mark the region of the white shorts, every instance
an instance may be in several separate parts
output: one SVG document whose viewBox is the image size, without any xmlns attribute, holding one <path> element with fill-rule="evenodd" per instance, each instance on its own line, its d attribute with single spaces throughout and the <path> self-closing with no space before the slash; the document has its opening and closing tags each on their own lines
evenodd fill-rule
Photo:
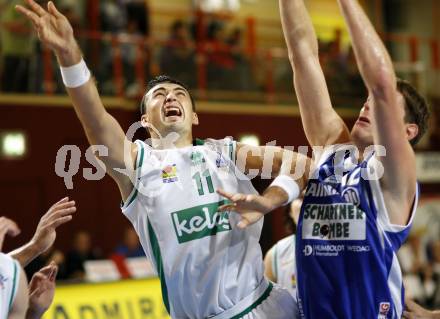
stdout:
<svg viewBox="0 0 440 319">
<path fill-rule="evenodd" d="M 288 290 L 276 284 L 273 284 L 273 288 L 269 296 L 258 306 L 249 313 L 242 317 L 244 319 L 294 319 L 299 318 L 299 313 L 296 300 L 289 292 Z"/>
</svg>

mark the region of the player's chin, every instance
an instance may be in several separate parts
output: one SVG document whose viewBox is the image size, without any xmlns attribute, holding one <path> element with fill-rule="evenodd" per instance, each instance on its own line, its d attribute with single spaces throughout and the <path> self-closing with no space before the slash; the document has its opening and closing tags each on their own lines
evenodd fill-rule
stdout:
<svg viewBox="0 0 440 319">
<path fill-rule="evenodd" d="M 372 132 L 370 128 L 362 126 L 359 126 L 355 125 L 352 130 L 351 133 L 351 137 L 355 144 L 358 145 L 370 145 L 374 144 L 374 142 Z"/>
</svg>

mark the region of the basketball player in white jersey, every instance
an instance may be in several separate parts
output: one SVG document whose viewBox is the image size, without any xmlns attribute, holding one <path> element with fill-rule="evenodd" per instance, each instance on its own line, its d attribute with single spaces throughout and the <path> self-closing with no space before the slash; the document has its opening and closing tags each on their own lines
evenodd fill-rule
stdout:
<svg viewBox="0 0 440 319">
<path fill-rule="evenodd" d="M 53 50 L 58 60 L 65 85 L 90 143 L 94 145 L 106 145 L 109 155 L 101 158 L 107 167 L 107 173 L 117 182 L 123 201 L 122 211 L 134 226 L 147 256 L 153 263 L 161 280 L 163 301 L 172 318 L 292 318 L 294 303 L 292 296 L 285 290 L 273 285 L 265 278 L 261 250 L 258 243 L 263 222 L 261 218 L 263 214 L 294 199 L 305 184 L 310 161 L 298 154 L 273 147 L 253 147 L 237 143 L 230 139 L 201 141 L 192 139 L 192 125 L 199 124 L 193 99 L 183 83 L 161 75 L 150 82 L 141 105 L 141 125 L 148 129 L 151 136 L 151 146 L 139 140 L 134 143 L 127 139 L 118 123 L 103 107 L 96 87 L 73 35 L 73 31 L 67 19 L 49 1 L 47 11 L 31 0 L 27 0 L 28 8 L 19 5 L 17 9 L 32 21 L 42 43 Z M 259 196 L 243 172 L 262 172 L 264 168 L 277 178 L 263 196 Z M 226 203 L 220 195 L 229 196 L 230 191 L 246 194 L 234 197 L 235 208 L 242 211 L 242 215 L 218 212 Z M 300 160 L 306 173 L 294 178 L 288 175 Z M 130 174 L 123 174 L 121 168 L 128 170 Z M 265 154 L 270 159 L 264 163 Z M 223 189 L 219 195 L 215 189 Z"/>
<path fill-rule="evenodd" d="M 27 279 L 22 267 L 18 261 L 10 256 L 0 252 L 0 319 L 39 319 L 49 307 L 53 299 L 55 288 L 55 280 L 58 268 L 53 262 L 33 275 L 28 289 Z M 21 232 L 15 222 L 5 217 L 0 217 L 0 251 L 6 234 L 14 237 Z"/>
<path fill-rule="evenodd" d="M 287 218 L 289 219 L 286 223 L 289 227 L 289 231 L 293 232 L 292 234 L 280 240 L 267 252 L 264 260 L 265 266 L 265 276 L 270 280 L 289 290 L 289 291 L 296 299 L 296 272 L 295 249 L 295 230 L 302 203 L 302 199 L 299 198 L 291 202 Z"/>
<path fill-rule="evenodd" d="M 35 232 L 32 238 L 29 242 L 6 255 L 7 254 L 0 253 L 0 319 L 7 318 L 20 318 L 35 319 L 40 318 L 49 307 L 53 299 L 55 288 L 55 281 L 58 269 L 57 265 L 52 262 L 33 275 L 28 288 L 27 279 L 22 267 L 24 267 L 40 254 L 50 248 L 53 244 L 55 240 L 57 227 L 71 220 L 72 214 L 76 211 L 75 202 L 65 197 L 50 207 L 48 211 L 42 216 L 38 224 Z M 14 237 L 20 233 L 20 229 L 14 221 L 8 218 L 2 216 L 0 219 L 0 250 L 1 252 L 4 239 L 6 235 Z"/>
<path fill-rule="evenodd" d="M 0 319 L 40 319 L 49 307 L 52 302 L 55 290 L 55 280 L 58 268 L 53 262 L 34 274 L 28 287 L 26 275 L 18 261 L 3 253 L 0 253 Z"/>
</svg>

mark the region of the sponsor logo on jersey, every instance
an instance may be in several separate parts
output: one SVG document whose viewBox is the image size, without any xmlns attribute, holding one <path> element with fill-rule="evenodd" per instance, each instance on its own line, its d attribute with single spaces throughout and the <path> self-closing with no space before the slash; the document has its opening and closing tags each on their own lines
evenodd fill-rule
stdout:
<svg viewBox="0 0 440 319">
<path fill-rule="evenodd" d="M 309 256 L 313 254 L 313 247 L 310 245 L 305 245 L 304 250 L 303 248 L 303 252 L 305 256 Z"/>
<path fill-rule="evenodd" d="M 379 312 L 378 319 L 386 319 L 387 316 L 390 310 L 390 303 L 388 302 L 381 302 L 379 306 Z"/>
<path fill-rule="evenodd" d="M 302 216 L 303 217 L 302 238 L 305 239 L 328 240 L 366 240 L 366 214 L 360 209 L 352 203 L 334 203 L 332 204 L 306 204 Z"/>
<path fill-rule="evenodd" d="M 179 243 L 183 243 L 202 238 L 215 235 L 220 232 L 230 231 L 231 227 L 229 221 L 229 214 L 226 212 L 219 212 L 218 207 L 228 202 L 226 201 L 220 201 L 220 202 L 198 206 L 175 212 L 170 215 L 172 219 L 176 234 Z"/>
<path fill-rule="evenodd" d="M 316 244 L 318 245 L 306 245 L 303 250 L 304 255 L 307 256 L 338 256 L 340 252 L 346 251 L 344 245 L 332 245 L 328 244 L 326 245 L 322 245 Z"/>
<path fill-rule="evenodd" d="M 221 152 L 217 152 L 216 164 L 217 168 L 223 168 L 228 166 L 227 162 L 223 156 Z"/>
<path fill-rule="evenodd" d="M 360 197 L 357 189 L 353 187 L 348 187 L 342 191 L 342 196 L 345 200 L 346 202 L 350 203 L 350 202 L 358 206 L 360 205 Z"/>
<path fill-rule="evenodd" d="M 321 197 L 325 197 L 335 195 L 339 195 L 338 191 L 335 188 L 334 184 L 327 184 L 315 182 L 311 182 L 308 187 L 305 196 Z"/>
<path fill-rule="evenodd" d="M 349 251 L 358 253 L 367 252 L 371 251 L 371 247 L 368 245 L 349 245 L 347 246 L 346 247 L 347 251 Z"/>
<path fill-rule="evenodd" d="M 172 164 L 174 165 L 168 165 L 162 169 L 162 179 L 163 183 L 170 183 L 178 181 L 177 170 L 176 164 Z"/>
<path fill-rule="evenodd" d="M 202 153 L 198 151 L 196 151 L 191 154 L 191 162 L 193 166 L 201 165 L 202 164 L 206 162 L 204 157 Z"/>
</svg>

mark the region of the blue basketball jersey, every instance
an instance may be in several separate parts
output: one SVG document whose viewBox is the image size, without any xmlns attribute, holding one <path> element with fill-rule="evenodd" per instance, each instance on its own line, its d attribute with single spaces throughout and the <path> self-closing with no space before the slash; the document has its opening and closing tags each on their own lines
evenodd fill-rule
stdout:
<svg viewBox="0 0 440 319">
<path fill-rule="evenodd" d="M 410 220 L 407 226 L 400 226 L 391 224 L 388 217 L 378 177 L 383 167 L 373 152 L 360 163 L 353 159 L 354 151 L 353 146 L 339 145 L 325 151 L 317 167 L 315 178 L 310 179 L 306 191 L 298 224 L 296 247 L 298 304 L 302 318 L 313 319 L 400 319 L 403 311 L 404 295 L 401 269 L 397 259 L 396 252 L 408 236 L 418 198 L 418 189 L 416 195 Z"/>
</svg>

